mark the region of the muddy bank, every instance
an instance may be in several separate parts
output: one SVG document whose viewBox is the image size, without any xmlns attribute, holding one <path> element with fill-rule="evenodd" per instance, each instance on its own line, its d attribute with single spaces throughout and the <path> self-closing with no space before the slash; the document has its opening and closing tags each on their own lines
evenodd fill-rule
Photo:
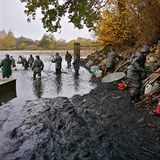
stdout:
<svg viewBox="0 0 160 160">
<path fill-rule="evenodd" d="M 158 154 L 160 151 L 159 143 L 160 145 L 160 128 L 159 117 L 153 116 L 148 114 L 150 110 L 143 108 L 136 108 L 129 103 L 129 95 L 128 91 L 118 91 L 116 85 L 112 84 L 105 84 L 100 82 L 100 79 L 92 80 L 97 83 L 98 88 L 83 96 L 76 95 L 71 98 L 60 97 L 52 99 L 43 98 L 43 99 L 29 101 L 23 106 L 23 110 L 21 114 L 18 118 L 19 122 L 9 127 L 7 125 L 5 115 L 3 119 L 0 123 L 0 129 L 6 131 L 2 136 L 0 147 L 0 156 L 4 160 L 152 160 L 156 160 L 160 158 L 156 155 L 147 151 L 143 150 L 144 147 Z"/>
</svg>

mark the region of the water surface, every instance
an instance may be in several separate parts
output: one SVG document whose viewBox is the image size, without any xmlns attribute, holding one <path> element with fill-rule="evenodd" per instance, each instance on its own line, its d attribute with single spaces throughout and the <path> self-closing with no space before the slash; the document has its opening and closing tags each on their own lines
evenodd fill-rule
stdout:
<svg viewBox="0 0 160 160">
<path fill-rule="evenodd" d="M 31 100 L 33 100 L 39 98 L 52 98 L 60 96 L 68 97 L 69 98 L 76 94 L 82 95 L 87 93 L 96 86 L 90 82 L 91 75 L 90 74 L 85 68 L 81 67 L 80 68 L 79 72 L 79 76 L 75 76 L 73 67 L 67 69 L 67 65 L 65 59 L 64 61 L 64 56 L 65 52 L 63 51 L 59 52 L 62 57 L 63 57 L 62 70 L 62 74 L 57 76 L 55 73 L 55 64 L 51 62 L 52 56 L 50 56 L 55 54 L 55 52 L 49 51 L 45 53 L 46 52 L 35 51 L 29 52 L 31 51 L 0 51 L 0 59 L 1 61 L 4 57 L 6 53 L 11 54 L 16 61 L 17 63 L 18 59 L 18 56 L 21 55 L 28 59 L 30 54 L 32 54 L 34 58 L 36 54 L 41 56 L 40 57 L 44 63 L 44 72 L 43 70 L 41 79 L 36 78 L 38 79 L 35 81 L 33 81 L 32 74 L 33 74 L 31 69 L 25 70 L 23 68 L 21 64 L 16 64 L 16 70 L 14 69 L 11 77 L 16 79 L 16 89 L 17 97 L 10 101 L 9 103 L 16 105 L 23 105 L 26 101 Z"/>
</svg>

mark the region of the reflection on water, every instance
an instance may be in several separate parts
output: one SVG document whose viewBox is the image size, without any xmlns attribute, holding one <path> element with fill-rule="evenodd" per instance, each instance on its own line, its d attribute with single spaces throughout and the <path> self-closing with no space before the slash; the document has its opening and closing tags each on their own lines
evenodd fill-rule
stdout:
<svg viewBox="0 0 160 160">
<path fill-rule="evenodd" d="M 79 90 L 79 75 L 73 74 L 73 78 L 75 91 L 76 92 L 80 91 Z"/>
<path fill-rule="evenodd" d="M 1 102 L 5 102 L 5 103 L 17 97 L 17 95 L 16 90 L 12 90 L 12 91 L 5 93 L 2 95 L 1 95 L 0 100 L 0 107 L 2 103 Z"/>
<path fill-rule="evenodd" d="M 51 60 L 51 54 L 46 54 L 40 55 L 41 60 L 44 62 L 44 70 L 42 73 L 41 80 L 36 79 L 35 83 L 32 78 L 33 78 L 33 73 L 31 69 L 25 70 L 23 70 L 21 64 L 16 64 L 16 66 L 17 70 L 14 70 L 12 74 L 12 78 L 15 78 L 17 83 L 16 82 L 17 98 L 10 102 L 12 103 L 10 104 L 14 103 L 14 105 L 19 106 L 23 106 L 25 102 L 29 100 L 33 100 L 39 98 L 53 98 L 58 96 L 62 96 L 70 98 L 76 94 L 82 95 L 87 93 L 96 86 L 89 81 L 91 77 L 89 73 L 85 68 L 81 67 L 80 67 L 79 71 L 79 75 L 77 76 L 74 74 L 75 72 L 72 65 L 71 68 L 67 68 L 67 65 L 63 55 L 60 51 L 60 54 L 63 58 L 62 63 L 62 69 L 63 71 L 61 75 L 56 75 L 55 72 L 55 65 L 52 65 Z M 22 55 L 27 59 L 29 58 L 30 54 L 32 54 L 34 58 L 38 53 L 33 54 L 32 52 L 26 52 L 22 53 L 16 52 L 11 52 L 8 54 L 12 55 L 15 59 L 17 63 L 18 59 L 15 57 L 17 57 L 21 54 Z M 0 55 L 0 59 L 4 58 L 4 53 Z"/>
<path fill-rule="evenodd" d="M 37 79 L 36 81 L 33 81 L 33 91 L 34 95 L 38 98 L 41 98 L 44 92 L 43 85 L 41 79 Z"/>
<path fill-rule="evenodd" d="M 62 85 L 62 79 L 61 75 L 56 75 L 55 81 L 56 87 L 56 91 L 57 95 L 61 92 L 62 88 L 63 83 Z"/>
</svg>

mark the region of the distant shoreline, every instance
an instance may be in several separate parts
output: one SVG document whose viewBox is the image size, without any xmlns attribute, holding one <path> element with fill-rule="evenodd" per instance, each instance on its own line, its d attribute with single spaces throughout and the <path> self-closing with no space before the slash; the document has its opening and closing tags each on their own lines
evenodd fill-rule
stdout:
<svg viewBox="0 0 160 160">
<path fill-rule="evenodd" d="M 9 54 L 13 53 L 26 54 L 37 54 L 42 55 L 40 54 L 44 55 L 42 54 L 49 55 L 53 55 L 57 53 L 55 52 L 59 52 L 61 55 L 65 55 L 66 51 L 67 51 L 73 55 L 74 54 L 74 50 L 0 50 L 0 54 L 4 54 L 8 53 Z M 85 49 L 81 49 L 80 52 L 81 56 L 85 56 L 90 55 L 90 54 L 95 52 L 97 50 L 95 49 L 94 49 L 90 50 L 92 49 L 87 50 Z"/>
</svg>

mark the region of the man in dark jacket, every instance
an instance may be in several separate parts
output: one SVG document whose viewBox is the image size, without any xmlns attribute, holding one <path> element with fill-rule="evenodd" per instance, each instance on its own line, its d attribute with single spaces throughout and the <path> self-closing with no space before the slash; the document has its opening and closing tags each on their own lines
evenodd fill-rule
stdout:
<svg viewBox="0 0 160 160">
<path fill-rule="evenodd" d="M 43 70 L 44 66 L 43 62 L 42 61 L 39 56 L 38 54 L 36 57 L 36 59 L 33 64 L 32 68 L 33 72 L 33 80 L 37 79 L 36 78 L 37 73 L 40 79 L 41 77 L 41 71 Z"/>
<path fill-rule="evenodd" d="M 11 76 L 12 72 L 11 68 L 12 60 L 10 59 L 8 54 L 5 55 L 5 60 L 4 58 L 0 64 L 0 69 L 2 66 L 2 77 L 5 78 L 9 78 Z"/>
<path fill-rule="evenodd" d="M 139 51 L 133 54 L 130 61 L 133 61 L 134 59 L 138 59 L 139 62 L 142 68 L 146 67 L 145 66 L 146 58 L 147 55 L 150 51 L 150 47 L 148 45 L 144 45 Z"/>
<path fill-rule="evenodd" d="M 66 63 L 67 61 L 67 66 L 68 68 L 72 66 L 71 65 L 72 56 L 67 50 L 65 57 Z"/>
<path fill-rule="evenodd" d="M 26 71 L 29 67 L 29 65 L 27 60 L 24 56 L 23 58 L 20 54 L 19 59 L 20 57 L 22 65 L 24 68 Z"/>
<path fill-rule="evenodd" d="M 107 58 L 107 62 L 105 70 L 104 75 L 108 72 L 113 72 L 115 68 L 116 61 L 117 57 L 118 59 L 122 59 L 122 57 L 117 53 L 116 53 L 115 49 L 112 49 L 110 53 L 109 51 Z"/>
<path fill-rule="evenodd" d="M 11 67 L 13 68 L 16 67 L 15 59 L 11 56 L 10 57 L 10 58 L 12 61 Z"/>
<path fill-rule="evenodd" d="M 54 63 L 55 63 L 56 73 L 57 74 L 61 74 L 62 62 L 62 58 L 57 51 L 55 58 L 53 58 L 55 59 L 51 61 Z"/>
<path fill-rule="evenodd" d="M 135 58 L 130 64 L 127 69 L 127 79 L 129 84 L 128 84 L 130 89 L 131 103 L 134 103 L 139 101 L 140 99 L 140 95 L 142 84 L 142 72 L 144 72 L 144 70 L 141 65 L 140 63 L 141 61 L 142 60 L 138 59 Z"/>
<path fill-rule="evenodd" d="M 28 63 L 30 67 L 32 67 L 34 60 L 33 56 L 31 55 L 33 54 L 31 54 L 28 60 Z"/>
<path fill-rule="evenodd" d="M 150 47 L 148 45 L 144 45 L 140 50 L 132 55 L 130 62 L 134 61 L 138 61 L 138 62 L 143 69 L 143 71 L 141 77 L 143 79 L 145 79 L 147 76 L 148 73 L 149 75 L 151 71 L 150 71 L 148 67 L 145 66 L 146 61 L 146 57 L 147 55 L 150 51 Z"/>
</svg>

